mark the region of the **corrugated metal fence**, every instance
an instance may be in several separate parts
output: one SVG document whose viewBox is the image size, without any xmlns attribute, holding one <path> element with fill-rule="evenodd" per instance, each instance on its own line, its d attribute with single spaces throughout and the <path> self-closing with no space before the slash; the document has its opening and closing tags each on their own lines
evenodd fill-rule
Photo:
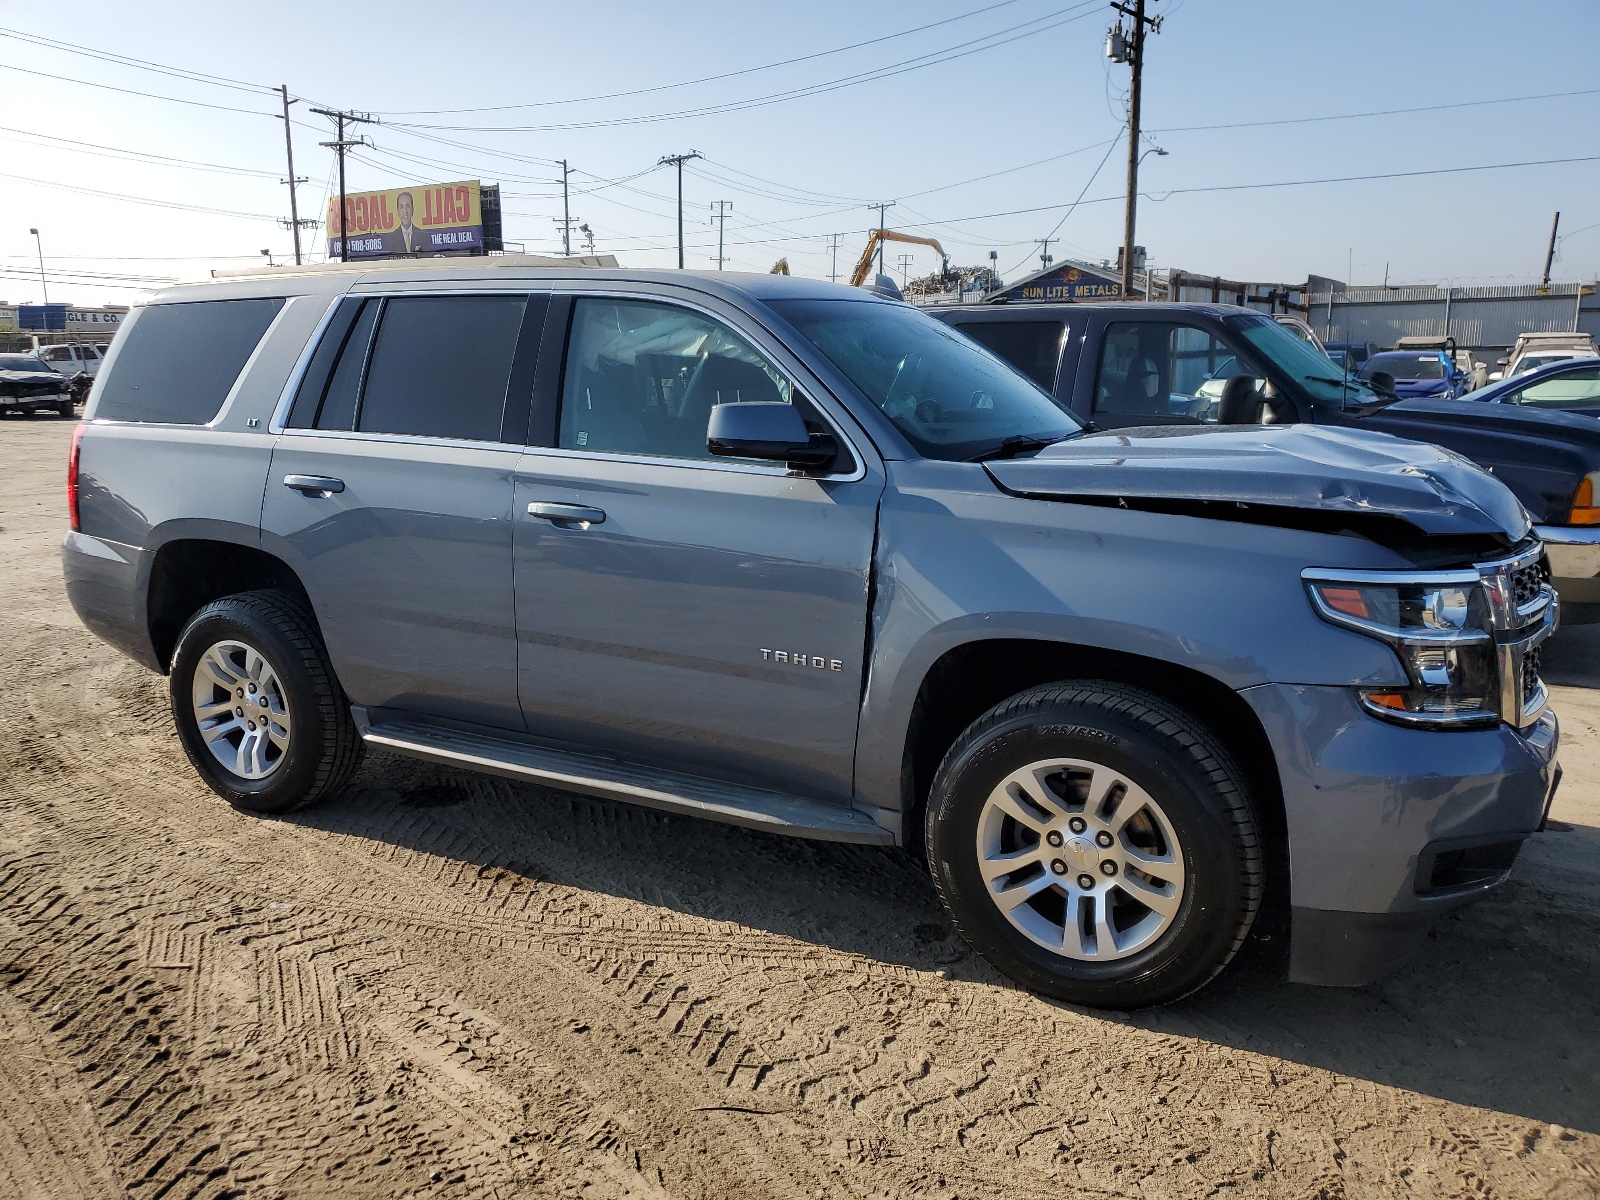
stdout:
<svg viewBox="0 0 1600 1200">
<path fill-rule="evenodd" d="M 1596 285 L 1563 283 L 1542 288 L 1532 285 L 1484 287 L 1365 287 L 1314 293 L 1309 298 L 1309 323 L 1325 341 L 1373 342 L 1382 348 L 1392 348 L 1402 336 L 1453 337 L 1460 349 L 1498 350 L 1510 347 L 1521 332 L 1588 332 L 1600 342 L 1600 296 L 1596 296 Z"/>
</svg>

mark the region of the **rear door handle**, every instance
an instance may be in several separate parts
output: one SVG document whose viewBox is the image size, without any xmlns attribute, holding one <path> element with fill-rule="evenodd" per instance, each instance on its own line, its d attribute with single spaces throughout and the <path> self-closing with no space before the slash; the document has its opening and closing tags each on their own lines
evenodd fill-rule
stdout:
<svg viewBox="0 0 1600 1200">
<path fill-rule="evenodd" d="M 345 491 L 345 483 L 337 478 L 307 475 L 291 474 L 284 477 L 283 484 L 290 489 L 298 491 L 307 496 L 322 497 Z"/>
<path fill-rule="evenodd" d="M 527 510 L 529 515 L 561 525 L 576 525 L 583 529 L 606 522 L 606 513 L 602 509 L 579 505 L 550 502 L 534 502 L 529 504 Z"/>
</svg>

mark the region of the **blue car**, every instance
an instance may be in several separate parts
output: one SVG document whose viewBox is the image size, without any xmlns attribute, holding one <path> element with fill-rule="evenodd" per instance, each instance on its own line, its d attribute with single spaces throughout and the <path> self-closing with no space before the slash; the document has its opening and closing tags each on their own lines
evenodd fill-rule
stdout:
<svg viewBox="0 0 1600 1200">
<path fill-rule="evenodd" d="M 1474 402 L 1520 405 L 1532 408 L 1600 416 L 1600 359 L 1585 358 L 1558 361 L 1470 393 L 1465 399 Z"/>
<path fill-rule="evenodd" d="M 1465 394 L 1468 376 L 1456 368 L 1449 353 L 1442 350 L 1407 351 L 1385 352 L 1373 355 L 1361 366 L 1357 378 L 1369 382 L 1375 372 L 1385 372 L 1393 378 L 1395 394 L 1403 399 L 1423 397 L 1454 398 Z"/>
</svg>

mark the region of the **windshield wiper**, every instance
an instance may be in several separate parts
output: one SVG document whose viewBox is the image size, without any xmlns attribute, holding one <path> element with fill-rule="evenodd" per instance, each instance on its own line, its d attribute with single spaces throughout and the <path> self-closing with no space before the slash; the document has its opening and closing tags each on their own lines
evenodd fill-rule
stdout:
<svg viewBox="0 0 1600 1200">
<path fill-rule="evenodd" d="M 1004 439 L 998 446 L 970 457 L 967 462 L 979 462 L 1009 458 L 1027 452 L 1041 449 L 1077 435 L 1076 432 L 1053 437 L 1041 437 L 1034 435 L 1013 435 Z"/>
</svg>

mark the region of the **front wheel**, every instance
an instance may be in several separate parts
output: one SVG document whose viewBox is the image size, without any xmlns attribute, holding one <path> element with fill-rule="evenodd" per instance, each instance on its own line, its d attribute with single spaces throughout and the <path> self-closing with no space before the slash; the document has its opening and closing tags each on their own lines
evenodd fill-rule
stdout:
<svg viewBox="0 0 1600 1200">
<path fill-rule="evenodd" d="M 251 812 L 277 814 L 304 807 L 343 787 L 359 765 L 363 747 L 311 613 L 300 600 L 281 592 L 254 592 L 225 597 L 204 607 L 192 617 L 180 635 L 172 658 L 169 687 L 174 722 L 189 761 L 209 786 L 232 805 Z"/>
<path fill-rule="evenodd" d="M 1243 775 L 1221 742 L 1189 714 L 1160 697 L 1126 685 L 1092 681 L 1050 684 L 1008 699 L 975 722 L 950 749 L 934 780 L 927 811 L 927 845 L 936 888 L 964 939 L 998 969 L 1030 990 L 1083 1005 L 1132 1008 L 1168 1003 L 1204 985 L 1225 966 L 1245 938 L 1259 906 L 1263 881 L 1262 850 Z"/>
</svg>

